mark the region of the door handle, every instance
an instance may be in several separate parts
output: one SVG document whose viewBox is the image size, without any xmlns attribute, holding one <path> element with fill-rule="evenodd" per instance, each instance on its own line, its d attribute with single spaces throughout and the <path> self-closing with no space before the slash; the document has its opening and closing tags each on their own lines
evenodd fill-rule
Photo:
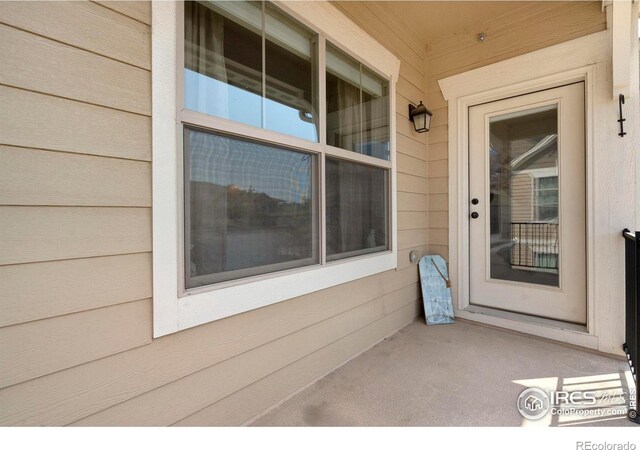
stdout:
<svg viewBox="0 0 640 450">
<path fill-rule="evenodd" d="M 473 219 L 477 219 L 479 217 L 479 213 L 477 212 L 472 212 L 471 214 L 471 218 Z"/>
<path fill-rule="evenodd" d="M 471 201 L 471 202 L 473 205 L 477 205 L 479 202 L 480 201 L 476 198 L 473 198 Z"/>
</svg>

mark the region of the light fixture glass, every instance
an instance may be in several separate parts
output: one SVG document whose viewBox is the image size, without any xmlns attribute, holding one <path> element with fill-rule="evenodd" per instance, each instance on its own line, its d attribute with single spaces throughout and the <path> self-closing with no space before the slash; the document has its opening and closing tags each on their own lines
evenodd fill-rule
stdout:
<svg viewBox="0 0 640 450">
<path fill-rule="evenodd" d="M 432 114 L 423 104 L 421 100 L 418 106 L 414 106 L 413 104 L 409 104 L 409 116 L 410 120 L 414 123 L 414 127 L 416 132 L 421 133 L 429 131 L 431 120 Z"/>
</svg>

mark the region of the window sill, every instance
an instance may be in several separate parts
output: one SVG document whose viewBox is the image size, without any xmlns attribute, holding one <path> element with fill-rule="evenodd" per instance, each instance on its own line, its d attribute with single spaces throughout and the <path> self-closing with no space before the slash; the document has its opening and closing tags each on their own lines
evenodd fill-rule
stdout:
<svg viewBox="0 0 640 450">
<path fill-rule="evenodd" d="M 172 309 L 176 312 L 177 320 L 175 324 L 155 322 L 154 338 L 266 306 L 389 270 L 397 269 L 397 255 L 393 251 L 379 253 L 332 262 L 320 267 L 316 266 L 258 277 L 253 281 L 245 281 L 241 284 L 205 290 L 189 291 L 184 297 L 178 297 L 177 293 L 172 296 L 167 293 L 154 292 L 154 297 L 163 297 L 162 304 L 173 304 Z"/>
</svg>

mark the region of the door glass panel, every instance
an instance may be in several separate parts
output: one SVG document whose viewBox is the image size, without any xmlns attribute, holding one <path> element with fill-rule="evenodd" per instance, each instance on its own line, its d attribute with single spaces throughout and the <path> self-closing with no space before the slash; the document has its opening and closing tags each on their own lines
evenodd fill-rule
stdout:
<svg viewBox="0 0 640 450">
<path fill-rule="evenodd" d="M 493 117 L 489 124 L 489 151 L 490 167 L 489 172 L 490 232 L 490 277 L 494 279 L 554 286 L 559 286 L 559 194 L 558 171 L 558 117 L 557 104 Z"/>
</svg>

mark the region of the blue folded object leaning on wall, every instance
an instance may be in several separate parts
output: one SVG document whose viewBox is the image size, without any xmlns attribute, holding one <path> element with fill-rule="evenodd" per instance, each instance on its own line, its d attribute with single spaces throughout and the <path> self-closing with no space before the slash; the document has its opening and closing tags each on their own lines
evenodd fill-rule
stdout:
<svg viewBox="0 0 640 450">
<path fill-rule="evenodd" d="M 419 263 L 420 278 L 421 282 L 423 300 L 427 325 L 454 323 L 454 317 L 449 279 L 446 262 L 441 256 L 435 255 L 427 255 L 422 258 Z"/>
</svg>

